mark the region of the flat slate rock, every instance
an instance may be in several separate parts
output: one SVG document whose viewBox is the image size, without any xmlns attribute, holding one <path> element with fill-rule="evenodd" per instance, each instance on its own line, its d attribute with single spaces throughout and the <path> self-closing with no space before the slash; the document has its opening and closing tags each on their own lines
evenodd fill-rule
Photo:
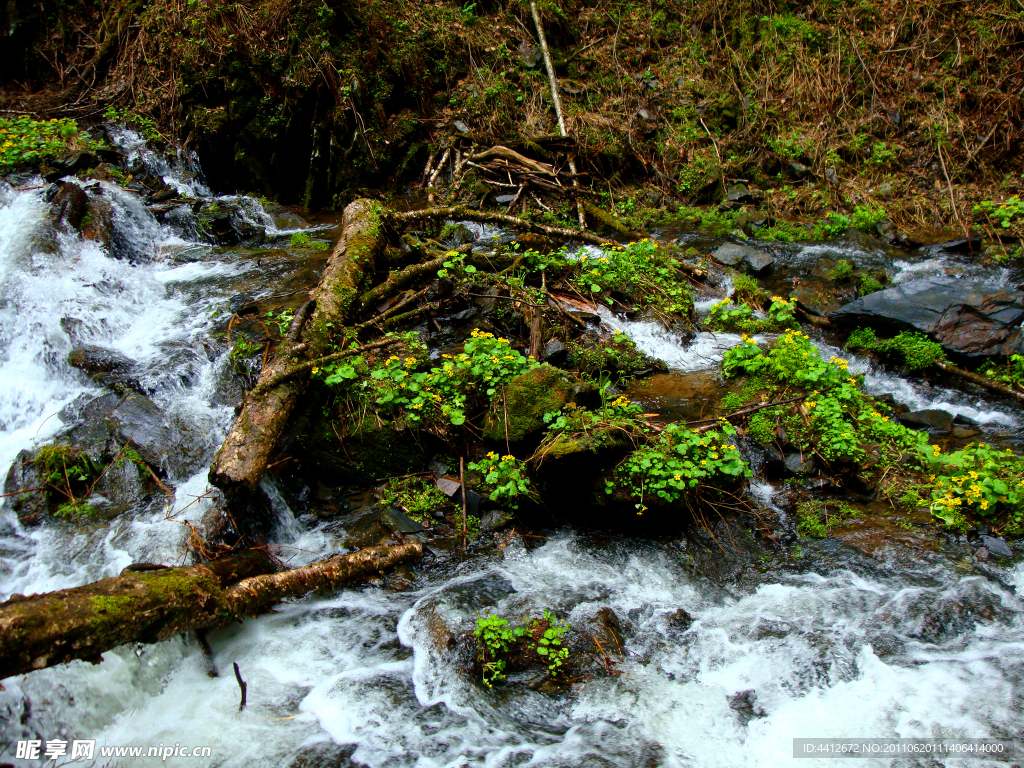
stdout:
<svg viewBox="0 0 1024 768">
<path fill-rule="evenodd" d="M 940 344 L 948 353 L 966 358 L 980 359 L 1021 353 L 1024 337 L 1020 326 L 1024 321 L 1024 293 L 1000 285 L 945 276 L 911 281 L 876 292 L 851 302 L 830 313 L 829 318 L 836 323 L 849 326 L 865 326 L 892 333 L 907 330 L 918 330 Z"/>
</svg>

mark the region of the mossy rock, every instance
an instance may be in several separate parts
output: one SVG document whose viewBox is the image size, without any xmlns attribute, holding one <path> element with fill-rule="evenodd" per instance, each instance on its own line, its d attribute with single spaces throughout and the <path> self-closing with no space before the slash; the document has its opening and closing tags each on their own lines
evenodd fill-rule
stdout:
<svg viewBox="0 0 1024 768">
<path fill-rule="evenodd" d="M 562 370 L 545 364 L 524 373 L 510 381 L 496 396 L 484 426 L 484 438 L 491 441 L 500 442 L 519 443 L 542 432 L 547 427 L 543 419 L 545 414 L 555 412 L 572 402 L 582 405 L 600 404 L 599 393 L 595 385 L 578 381 Z"/>
<path fill-rule="evenodd" d="M 604 374 L 615 376 L 616 378 L 633 377 L 656 371 L 666 371 L 667 367 L 664 362 L 648 356 L 637 348 L 634 342 L 624 334 L 617 333 L 605 340 L 585 340 L 578 342 L 570 342 L 569 346 L 571 363 L 578 371 L 595 377 Z"/>
</svg>

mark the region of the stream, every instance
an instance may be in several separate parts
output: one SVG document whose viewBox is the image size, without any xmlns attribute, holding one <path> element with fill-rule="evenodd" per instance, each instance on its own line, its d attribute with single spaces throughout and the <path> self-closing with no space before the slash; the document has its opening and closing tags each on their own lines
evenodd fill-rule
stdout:
<svg viewBox="0 0 1024 768">
<path fill-rule="evenodd" d="M 99 745 L 209 745 L 211 758 L 97 758 L 96 765 L 459 767 L 564 766 L 776 766 L 792 764 L 792 739 L 799 737 L 1019 738 L 1024 729 L 1024 564 L 991 561 L 979 572 L 955 538 L 938 552 L 891 545 L 866 552 L 837 538 L 808 542 L 781 555 L 748 542 L 724 550 L 683 535 L 651 540 L 556 529 L 539 538 L 426 569 L 410 582 L 385 582 L 285 603 L 273 613 L 209 634 L 221 677 L 208 678 L 202 652 L 193 637 L 115 649 L 98 666 L 79 661 L 4 681 L 0 696 L 0 764 L 40 765 L 14 756 L 18 739 L 96 739 Z M 75 417 L 74 403 L 103 390 L 65 361 L 71 349 L 98 344 L 137 360 L 143 381 L 189 457 L 168 473 L 173 493 L 99 524 L 52 522 L 25 528 L 10 513 L 0 516 L 0 598 L 71 587 L 116 574 L 130 562 L 182 563 L 186 520 L 197 525 L 207 507 L 207 466 L 230 425 L 239 394 L 223 333 L 232 307 L 302 285 L 321 260 L 288 250 L 289 235 L 306 226 L 293 215 L 278 215 L 253 198 L 217 198 L 237 207 L 238 226 L 261 233 L 258 243 L 215 246 L 196 236 L 200 223 L 186 211 L 159 221 L 136 194 L 103 182 L 120 236 L 132 244 L 133 259 L 75 235 L 48 231 L 44 184 L 38 179 L 19 191 L 0 181 L 0 472 L 5 474 L 20 450 L 44 443 Z M 516 685 L 489 691 L 478 684 L 446 639 L 470 631 L 481 611 L 521 617 L 551 610 L 585 627 L 605 608 L 620 620 L 624 647 L 614 675 L 596 676 L 555 694 Z M 686 383 L 709 374 L 738 335 L 701 333 L 686 343 L 654 323 L 620 318 L 602 308 L 602 323 L 630 335 L 641 349 L 671 368 L 650 402 L 667 413 L 701 395 Z M 1022 420 L 1016 408 L 903 378 L 853 357 L 850 370 L 865 373 L 868 393 L 889 395 L 914 409 L 941 408 L 973 419 L 988 439 L 1015 444 Z M 291 511 L 280 494 L 273 494 L 277 524 L 272 538 L 294 565 L 337 552 L 337 530 Z M 129 156 L 191 198 L 212 198 L 193 159 L 166 160 L 129 131 L 118 138 Z M 948 272 L 958 266 L 923 254 L 913 261 L 884 264 L 894 276 Z M 770 512 L 776 487 L 755 479 L 750 498 Z M 793 263 L 837 252 L 836 246 L 791 247 Z M 844 244 L 842 257 L 882 264 L 885 255 Z M 237 662 L 248 684 L 248 705 L 242 712 L 230 663 Z M 899 765 L 1008 765 L 986 760 L 898 761 Z M 830 760 L 805 759 L 796 765 L 832 765 Z M 823 337 L 819 348 L 838 355 Z"/>
</svg>

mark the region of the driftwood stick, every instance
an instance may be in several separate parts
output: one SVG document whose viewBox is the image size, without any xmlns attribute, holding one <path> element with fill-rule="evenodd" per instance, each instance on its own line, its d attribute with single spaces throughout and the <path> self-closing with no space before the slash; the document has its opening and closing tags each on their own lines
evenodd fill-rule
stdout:
<svg viewBox="0 0 1024 768">
<path fill-rule="evenodd" d="M 80 587 L 28 597 L 17 595 L 0 604 L 0 679 L 78 659 L 94 659 L 102 653 L 129 642 L 155 643 L 192 630 L 223 625 L 259 614 L 284 599 L 298 597 L 312 591 L 333 591 L 352 580 L 370 576 L 398 563 L 420 557 L 423 544 L 409 540 L 393 546 L 380 545 L 279 573 L 270 573 L 275 567 L 264 551 L 254 550 L 206 564 L 141 572 L 128 572 Z"/>
<path fill-rule="evenodd" d="M 446 219 L 459 220 L 467 220 L 488 223 L 497 223 L 511 228 L 568 240 L 572 239 L 600 246 L 614 245 L 614 241 L 596 235 L 592 233 L 579 230 L 537 224 L 512 215 L 474 210 L 463 206 L 446 206 L 391 214 L 392 221 L 396 224 L 405 224 L 413 221 Z"/>
<path fill-rule="evenodd" d="M 359 300 L 362 307 L 367 307 L 375 305 L 393 295 L 406 285 L 413 282 L 418 278 L 436 271 L 443 267 L 446 257 L 439 257 L 422 263 L 415 264 L 397 272 L 392 272 L 388 279 L 362 295 Z"/>
<path fill-rule="evenodd" d="M 562 137 L 568 137 L 558 89 L 558 84 L 536 2 L 536 0 L 531 0 L 531 10 L 548 76 L 554 106 L 560 133 Z M 586 225 L 582 200 L 577 199 L 577 211 L 580 229 L 585 231 Z M 577 171 L 574 160 L 571 155 L 568 162 L 572 178 L 573 186 L 578 187 Z"/>
<path fill-rule="evenodd" d="M 251 391 L 251 395 L 259 395 L 272 389 L 289 380 L 301 375 L 308 375 L 312 370 L 325 364 L 376 349 L 382 348 L 399 343 L 402 339 L 391 338 L 365 344 L 298 364 L 293 367 L 278 371 L 274 377 L 258 383 L 256 387 Z"/>
</svg>

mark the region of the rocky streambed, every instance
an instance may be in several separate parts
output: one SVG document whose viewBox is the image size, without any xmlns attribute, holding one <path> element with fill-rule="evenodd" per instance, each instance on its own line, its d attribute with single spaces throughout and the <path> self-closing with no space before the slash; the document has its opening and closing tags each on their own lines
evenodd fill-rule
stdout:
<svg viewBox="0 0 1024 768">
<path fill-rule="evenodd" d="M 263 543 L 290 566 L 402 535 L 430 537 L 428 557 L 345 592 L 284 603 L 273 613 L 208 635 L 214 661 L 223 673 L 236 661 L 248 684 L 248 704 L 240 713 L 234 677 L 209 678 L 203 647 L 192 637 L 118 648 L 96 666 L 83 662 L 3 680 L 3 759 L 12 762 L 17 739 L 93 738 L 106 745 L 176 743 L 212 746 L 210 765 L 778 765 L 791 758 L 792 738 L 822 736 L 1016 737 L 1022 726 L 1024 571 L 1004 517 L 945 530 L 928 507 L 877 495 L 886 474 L 839 469 L 793 442 L 789 411 L 759 429 L 747 419 L 729 441 L 752 470 L 729 510 L 643 509 L 619 492 L 601 502 L 607 469 L 630 451 L 614 431 L 551 445 L 535 477 L 548 505 L 490 503 L 484 479 L 464 496 L 476 530 L 462 540 L 461 497 L 448 498 L 462 446 L 365 422 L 361 438 L 328 451 L 318 435 L 339 403 L 314 398 L 263 483 Z M 11 493 L 42 482 L 56 491 L 6 497 L 0 538 L 2 597 L 76 586 L 140 563 L 179 564 L 189 537 L 218 506 L 206 470 L 272 341 L 322 269 L 332 232 L 246 197 L 213 197 L 189 158 L 169 161 L 126 132 L 110 165 L 134 167 L 144 183 L 23 180 L 0 187 L 0 278 L 4 283 L 0 456 Z M 950 453 L 980 440 L 1001 449 L 1019 446 L 1020 403 L 877 347 L 850 354 L 840 316 L 877 331 L 876 340 L 914 329 L 940 341 L 951 364 L 974 367 L 978 357 L 1015 354 L 1024 302 L 1010 269 L 980 265 L 955 244 L 904 253 L 863 241 L 788 247 L 694 242 L 710 275 L 695 287 L 690 329 L 585 296 L 563 296 L 575 332 L 544 339 L 549 362 L 592 370 L 588 387 L 559 373 L 520 404 L 528 417 L 491 420 L 492 441 L 514 450 L 549 412 L 635 407 L 658 429 L 709 420 L 779 395 L 721 371 L 727 351 L 750 347 L 769 357 L 786 333 L 768 324 L 772 300 L 746 300 L 753 325 L 712 327 L 713 308 L 754 288 L 791 296 L 807 321 L 796 344 L 821 362 L 840 357 L 859 391 L 891 406 L 893 423 L 926 430 L 931 443 Z M 489 614 L 523 625 L 550 614 L 542 628 L 566 623 L 567 673 L 551 675 L 539 658 L 508 668 L 507 680 L 484 686 L 472 630 Z M 510 327 L 507 294 L 483 290 L 416 328 L 435 364 L 460 353 L 476 329 Z M 515 239 L 505 231 L 466 225 L 443 232 L 447 249 L 490 253 Z M 50 480 L 42 475 L 70 464 L 39 461 L 41 445 L 76 447 L 106 474 Z M 603 258 L 600 251 L 571 247 L 566 259 Z M 382 483 L 397 474 L 416 474 L 417 486 Z M 59 496 L 63 480 L 68 499 L 91 506 L 85 516 Z M 859 294 L 869 275 L 881 290 Z M 540 404 L 561 386 L 556 408 Z"/>
</svg>

